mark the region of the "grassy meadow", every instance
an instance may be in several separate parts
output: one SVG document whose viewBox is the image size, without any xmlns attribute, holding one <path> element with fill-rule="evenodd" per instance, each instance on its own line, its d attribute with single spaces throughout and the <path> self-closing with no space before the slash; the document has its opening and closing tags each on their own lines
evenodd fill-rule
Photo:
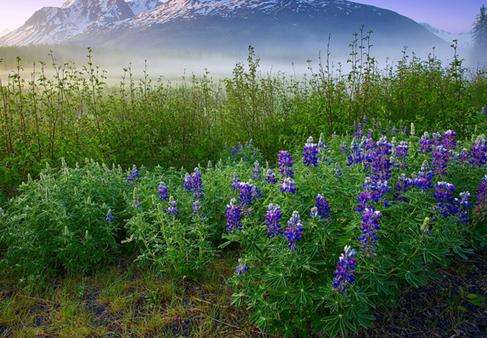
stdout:
<svg viewBox="0 0 487 338">
<path fill-rule="evenodd" d="M 97 63 L 89 49 L 84 63 L 12 59 L 12 50 L 2 62 L 9 73 L 0 81 L 0 270 L 0 336 L 144 336 L 244 337 L 253 336 L 414 336 L 420 334 L 478 336 L 485 327 L 485 261 L 487 209 L 487 72 L 466 68 L 453 43 L 451 63 L 444 64 L 432 54 L 424 60 L 405 52 L 402 59 L 381 66 L 372 54 L 369 40 L 352 40 L 346 65 L 334 64 L 328 51 L 305 74 L 263 73 L 256 52 L 250 47 L 247 62 L 236 64 L 231 75 L 221 78 L 205 73 L 170 81 L 152 77 L 149 65 L 139 73 L 127 65 L 117 81 Z"/>
</svg>

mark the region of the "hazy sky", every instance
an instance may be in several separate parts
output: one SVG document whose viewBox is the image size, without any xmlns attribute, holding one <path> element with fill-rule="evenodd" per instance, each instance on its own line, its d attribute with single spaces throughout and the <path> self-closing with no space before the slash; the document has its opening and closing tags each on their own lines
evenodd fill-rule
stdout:
<svg viewBox="0 0 487 338">
<path fill-rule="evenodd" d="M 419 22 L 426 22 L 436 27 L 454 32 L 461 32 L 470 30 L 473 20 L 482 4 L 487 4 L 487 0 L 355 0 L 355 2 L 365 3 L 375 5 L 379 7 L 390 9 L 407 16 Z M 25 21 L 35 10 L 45 6 L 60 6 L 65 0 L 0 0 L 0 29 L 12 29 L 21 26 Z"/>
</svg>

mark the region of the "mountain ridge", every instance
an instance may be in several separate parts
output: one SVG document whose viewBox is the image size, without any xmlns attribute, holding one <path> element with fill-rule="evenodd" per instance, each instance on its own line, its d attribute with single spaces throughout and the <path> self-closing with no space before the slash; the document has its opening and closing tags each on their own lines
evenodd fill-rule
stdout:
<svg viewBox="0 0 487 338">
<path fill-rule="evenodd" d="M 345 0 L 69 0 L 61 7 L 48 7 L 40 9 L 21 27 L 0 39 L 0 45 L 53 44 L 63 44 L 70 43 L 95 46 L 150 48 L 227 51 L 246 49 L 249 44 L 278 53 L 301 46 L 304 51 L 316 50 L 317 44 L 321 48 L 329 35 L 333 36 L 338 48 L 346 48 L 352 35 L 363 27 L 374 31 L 374 43 L 380 47 L 388 46 L 400 49 L 406 45 L 419 50 L 446 45 L 443 40 L 416 22 L 393 11 Z"/>
</svg>

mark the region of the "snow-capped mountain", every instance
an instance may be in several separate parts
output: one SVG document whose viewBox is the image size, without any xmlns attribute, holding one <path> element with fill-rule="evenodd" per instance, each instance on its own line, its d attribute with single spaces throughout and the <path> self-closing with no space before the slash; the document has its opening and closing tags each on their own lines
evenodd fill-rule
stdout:
<svg viewBox="0 0 487 338">
<path fill-rule="evenodd" d="M 135 15 L 139 15 L 140 13 L 147 12 L 153 10 L 160 5 L 166 1 L 164 0 L 126 0 L 127 3 L 130 7 Z"/>
<path fill-rule="evenodd" d="M 333 37 L 335 48 L 346 49 L 353 34 L 363 26 L 367 30 L 374 30 L 374 46 L 400 49 L 406 45 L 417 50 L 446 45 L 443 41 L 419 24 L 410 19 L 388 10 L 344 0 L 69 0 L 60 8 L 44 8 L 35 13 L 23 26 L 0 39 L 0 44 L 13 45 L 64 43 L 73 43 L 96 46 L 143 48 L 218 52 L 243 51 L 250 43 L 260 50 L 278 54 L 291 50 L 306 53 L 322 48 L 329 35 Z"/>
<path fill-rule="evenodd" d="M 448 43 L 452 43 L 453 40 L 457 40 L 460 47 L 469 48 L 473 46 L 473 34 L 471 31 L 469 32 L 454 33 L 443 30 L 432 26 L 426 23 L 422 23 L 423 26 L 431 32 L 442 39 Z"/>
<path fill-rule="evenodd" d="M 0 37 L 1 37 L 9 33 L 11 31 L 7 29 L 0 29 Z"/>
<path fill-rule="evenodd" d="M 129 5 L 123 0 L 67 0 L 61 8 L 57 7 L 45 7 L 37 11 L 27 20 L 23 26 L 11 32 L 0 39 L 0 44 L 9 45 L 50 44 L 62 43 L 84 32 L 92 26 L 103 27 L 135 16 Z"/>
</svg>

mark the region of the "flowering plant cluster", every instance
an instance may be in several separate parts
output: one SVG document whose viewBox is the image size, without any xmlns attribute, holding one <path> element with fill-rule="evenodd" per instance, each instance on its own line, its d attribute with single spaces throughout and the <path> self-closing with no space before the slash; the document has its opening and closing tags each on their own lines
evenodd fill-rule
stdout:
<svg viewBox="0 0 487 338">
<path fill-rule="evenodd" d="M 199 280 L 209 271 L 217 250 L 233 259 L 230 280 L 233 290 L 232 303 L 248 310 L 254 323 L 266 332 L 279 335 L 304 336 L 312 334 L 346 335 L 371 322 L 373 312 L 391 303 L 405 283 L 416 287 L 428 283 L 431 269 L 445 262 L 449 254 L 465 254 L 474 236 L 471 224 L 484 221 L 487 207 L 486 147 L 485 138 L 479 137 L 471 142 L 461 142 L 453 131 L 425 134 L 420 139 L 413 136 L 398 140 L 360 129 L 353 138 L 333 137 L 326 146 L 322 136 L 317 144 L 310 138 L 296 151 L 281 150 L 274 161 L 261 167 L 262 159 L 240 160 L 242 149 L 236 149 L 234 156 L 204 167 L 200 166 L 191 173 L 163 168 L 140 170 L 135 166 L 128 171 L 90 163 L 83 167 L 48 170 L 37 180 L 31 180 L 21 187 L 21 194 L 12 200 L 1 215 L 0 248 L 4 248 L 0 268 L 34 280 L 47 272 L 55 275 L 58 269 L 74 272 L 87 272 L 125 251 L 136 252 L 138 264 L 172 276 Z"/>
</svg>

